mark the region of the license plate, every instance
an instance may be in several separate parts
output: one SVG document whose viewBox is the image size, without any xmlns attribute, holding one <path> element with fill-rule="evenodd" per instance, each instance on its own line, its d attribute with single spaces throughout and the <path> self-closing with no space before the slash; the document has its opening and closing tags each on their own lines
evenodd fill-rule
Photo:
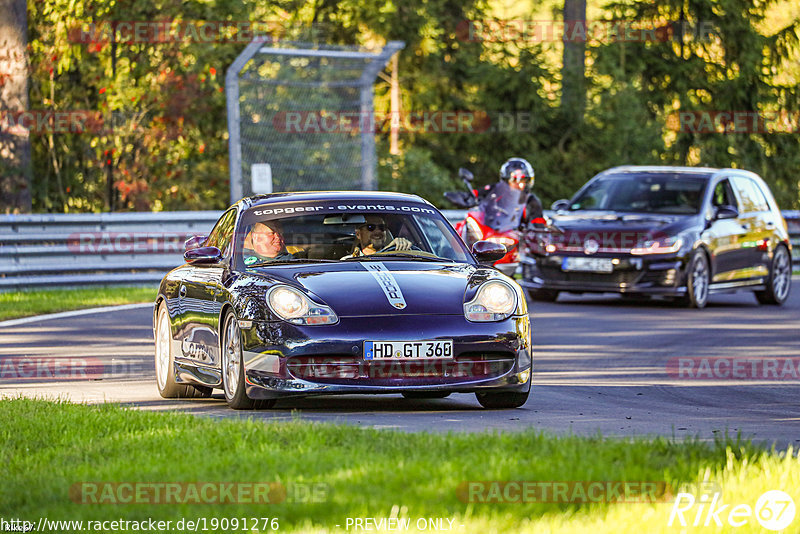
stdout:
<svg viewBox="0 0 800 534">
<path fill-rule="evenodd" d="M 575 257 L 564 257 L 562 264 L 562 271 L 577 271 L 590 272 L 609 273 L 613 272 L 613 266 L 611 258 L 597 258 Z"/>
<path fill-rule="evenodd" d="M 449 359 L 453 359 L 453 340 L 439 340 L 435 341 L 364 341 L 364 360 L 385 360 L 389 359 L 398 360 Z"/>
</svg>

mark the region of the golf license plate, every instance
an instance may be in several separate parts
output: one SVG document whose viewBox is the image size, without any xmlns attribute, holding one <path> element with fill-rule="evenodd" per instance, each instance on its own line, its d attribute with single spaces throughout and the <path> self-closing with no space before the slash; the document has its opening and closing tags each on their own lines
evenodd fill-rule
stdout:
<svg viewBox="0 0 800 534">
<path fill-rule="evenodd" d="M 564 257 L 562 264 L 562 271 L 569 271 L 592 272 L 605 273 L 611 273 L 613 269 L 612 259 L 608 258 L 571 257 Z"/>
<path fill-rule="evenodd" d="M 438 340 L 434 341 L 364 341 L 364 360 L 414 360 L 437 359 L 453 359 L 453 344 L 452 340 Z"/>
</svg>

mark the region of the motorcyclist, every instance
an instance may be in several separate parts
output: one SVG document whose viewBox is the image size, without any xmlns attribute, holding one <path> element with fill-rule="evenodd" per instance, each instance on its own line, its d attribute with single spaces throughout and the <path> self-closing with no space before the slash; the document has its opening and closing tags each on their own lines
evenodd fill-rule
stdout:
<svg viewBox="0 0 800 534">
<path fill-rule="evenodd" d="M 505 182 L 512 188 L 518 190 L 523 194 L 527 194 L 525 201 L 526 205 L 522 216 L 521 225 L 530 224 L 541 227 L 546 225 L 541 201 L 532 191 L 534 180 L 534 169 L 527 160 L 517 157 L 511 157 L 501 166 L 499 175 L 500 182 L 486 186 L 477 192 L 479 201 L 484 199 L 487 195 L 491 194 L 500 183 Z"/>
</svg>

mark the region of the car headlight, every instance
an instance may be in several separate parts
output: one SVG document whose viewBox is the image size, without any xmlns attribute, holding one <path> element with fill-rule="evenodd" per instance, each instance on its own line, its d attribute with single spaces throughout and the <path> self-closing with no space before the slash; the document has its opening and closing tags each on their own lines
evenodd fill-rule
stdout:
<svg viewBox="0 0 800 534">
<path fill-rule="evenodd" d="M 484 283 L 478 290 L 475 296 L 471 301 L 464 304 L 465 317 L 470 321 L 479 322 L 499 321 L 507 318 L 513 314 L 517 307 L 517 294 L 515 290 L 506 283 L 494 280 Z"/>
<path fill-rule="evenodd" d="M 266 294 L 266 299 L 269 307 L 280 318 L 294 324 L 307 325 L 324 325 L 337 323 L 338 318 L 331 308 L 312 301 L 297 289 L 284 285 L 277 285 L 268 290 Z"/>
<path fill-rule="evenodd" d="M 683 239 L 678 236 L 674 236 L 670 237 L 645 241 L 631 250 L 631 254 L 636 255 L 661 254 L 674 253 L 679 251 L 683 244 Z"/>
</svg>

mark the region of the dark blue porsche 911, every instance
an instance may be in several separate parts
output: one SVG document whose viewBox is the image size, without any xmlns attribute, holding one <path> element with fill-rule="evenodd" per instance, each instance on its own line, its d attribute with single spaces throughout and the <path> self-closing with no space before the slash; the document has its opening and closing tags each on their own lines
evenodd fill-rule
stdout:
<svg viewBox="0 0 800 534">
<path fill-rule="evenodd" d="M 311 192 L 264 195 L 241 200 L 223 214 L 209 235 L 187 240 L 186 263 L 168 273 L 161 283 L 154 311 L 155 358 L 158 390 L 165 398 L 209 396 L 214 388 L 221 388 L 229 405 L 237 410 L 270 407 L 280 398 L 336 394 L 399 393 L 412 398 L 442 398 L 454 392 L 473 392 L 485 408 L 514 408 L 525 404 L 531 387 L 532 355 L 530 323 L 522 288 L 490 265 L 505 254 L 505 246 L 485 241 L 476 242 L 470 252 L 438 209 L 418 196 L 375 192 Z"/>
</svg>

